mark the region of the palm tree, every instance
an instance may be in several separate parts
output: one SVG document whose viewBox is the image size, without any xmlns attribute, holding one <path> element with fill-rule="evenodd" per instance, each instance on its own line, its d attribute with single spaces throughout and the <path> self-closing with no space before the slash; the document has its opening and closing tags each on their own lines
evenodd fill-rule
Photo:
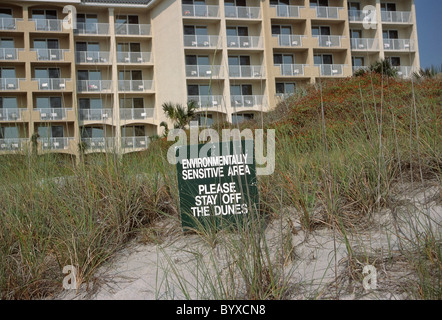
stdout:
<svg viewBox="0 0 442 320">
<path fill-rule="evenodd" d="M 194 117 L 197 107 L 194 101 L 189 101 L 186 106 L 179 104 L 174 104 L 170 102 L 163 103 L 162 107 L 166 117 L 173 121 L 174 125 L 174 128 L 180 129 L 184 129 Z"/>
</svg>

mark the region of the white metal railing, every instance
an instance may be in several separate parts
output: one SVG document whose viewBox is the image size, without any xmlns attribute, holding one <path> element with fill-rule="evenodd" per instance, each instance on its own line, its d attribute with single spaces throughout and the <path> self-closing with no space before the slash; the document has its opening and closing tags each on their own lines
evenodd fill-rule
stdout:
<svg viewBox="0 0 442 320">
<path fill-rule="evenodd" d="M 14 78 L 0 78 L 0 90 L 19 90 L 20 88 L 20 80 L 24 80 L 26 79 Z"/>
<path fill-rule="evenodd" d="M 354 50 L 372 51 L 376 51 L 379 50 L 379 43 L 377 38 L 351 38 L 351 48 Z"/>
<path fill-rule="evenodd" d="M 25 49 L 9 48 L 0 48 L 0 60 L 18 60 L 18 51 L 22 51 Z"/>
<path fill-rule="evenodd" d="M 17 28 L 17 21 L 21 21 L 23 19 L 11 18 L 0 18 L 0 30 L 16 30 Z"/>
<path fill-rule="evenodd" d="M 411 23 L 412 21 L 412 16 L 410 11 L 381 11 L 381 20 L 382 22 L 401 23 Z"/>
<path fill-rule="evenodd" d="M 153 80 L 119 80 L 118 83 L 118 90 L 121 91 L 128 91 L 141 92 L 145 91 L 154 90 L 154 84 Z"/>
<path fill-rule="evenodd" d="M 35 110 L 38 110 L 40 113 L 40 119 L 43 120 L 63 120 L 67 118 L 67 110 L 71 110 L 73 109 L 61 108 L 39 108 Z"/>
<path fill-rule="evenodd" d="M 232 107 L 259 107 L 263 105 L 264 100 L 264 96 L 262 95 L 232 95 L 231 98 L 231 103 Z"/>
<path fill-rule="evenodd" d="M 358 10 L 348 10 L 349 21 L 352 22 L 363 22 L 365 18 L 369 16 L 371 12 L 367 10 L 368 11 Z"/>
<path fill-rule="evenodd" d="M 222 104 L 222 96 L 220 95 L 200 95 L 196 96 L 188 96 L 188 101 L 194 101 L 198 107 L 203 107 L 201 108 L 210 107 L 220 107 Z"/>
<path fill-rule="evenodd" d="M 77 51 L 76 54 L 76 63 L 89 63 L 94 64 L 105 63 L 109 63 L 110 52 L 106 51 Z"/>
<path fill-rule="evenodd" d="M 227 36 L 227 46 L 230 48 L 263 48 L 263 42 L 262 37 L 258 36 Z"/>
<path fill-rule="evenodd" d="M 37 60 L 40 61 L 60 61 L 64 60 L 64 53 L 70 51 L 67 49 L 50 49 L 34 48 L 30 51 L 35 51 L 37 54 Z"/>
<path fill-rule="evenodd" d="M 30 20 L 35 22 L 35 30 L 38 31 L 62 31 L 62 28 L 63 20 L 59 19 L 32 19 Z"/>
<path fill-rule="evenodd" d="M 229 67 L 229 77 L 232 78 L 260 78 L 265 77 L 265 70 L 263 66 L 259 65 L 232 65 L 230 66 Z"/>
<path fill-rule="evenodd" d="M 276 5 L 276 12 L 278 17 L 292 17 L 296 18 L 300 17 L 300 8 L 304 8 L 302 6 L 282 5 Z"/>
<path fill-rule="evenodd" d="M 151 25 L 149 24 L 116 24 L 115 27 L 115 31 L 116 35 L 150 35 L 151 29 Z"/>
<path fill-rule="evenodd" d="M 107 23 L 78 23 L 76 24 L 76 28 L 74 31 L 75 34 L 100 35 L 108 35 L 109 33 L 109 24 Z"/>
<path fill-rule="evenodd" d="M 122 137 L 121 140 L 122 147 L 131 149 L 132 148 L 147 148 L 150 142 L 150 141 L 149 137 L 145 136 L 134 136 L 132 137 Z"/>
<path fill-rule="evenodd" d="M 272 35 L 278 38 L 278 44 L 279 46 L 290 47 L 301 47 L 302 45 L 302 38 L 305 36 L 301 35 L 285 35 L 279 34 L 281 35 Z"/>
<path fill-rule="evenodd" d="M 143 63 L 152 62 L 152 56 L 151 52 L 117 52 L 117 62 L 120 63 Z"/>
<path fill-rule="evenodd" d="M 25 108 L 0 108 L 0 121 L 14 121 L 21 120 L 22 116 L 21 115 L 22 111 L 28 110 Z"/>
<path fill-rule="evenodd" d="M 184 35 L 184 46 L 187 47 L 219 47 L 220 45 L 219 40 L 220 42 L 220 37 L 216 35 Z"/>
<path fill-rule="evenodd" d="M 304 75 L 304 71 L 305 65 L 303 64 L 282 64 L 278 65 L 280 68 L 280 75 L 285 76 L 302 76 Z"/>
<path fill-rule="evenodd" d="M 114 137 L 94 137 L 90 138 L 81 138 L 81 141 L 85 143 L 86 145 L 87 150 L 98 150 L 103 149 L 110 150 L 115 148 L 116 140 Z"/>
<path fill-rule="evenodd" d="M 27 145 L 29 140 L 26 138 L 7 138 L 5 139 L 0 139 L 0 151 L 18 151 L 23 150 L 26 145 Z"/>
<path fill-rule="evenodd" d="M 186 76 L 188 77 L 201 78 L 207 78 L 218 77 L 222 76 L 221 71 L 222 70 L 220 65 L 186 65 Z"/>
<path fill-rule="evenodd" d="M 39 90 L 65 90 L 66 86 L 66 81 L 70 81 L 72 79 L 60 78 L 33 78 L 32 81 L 37 81 Z"/>
<path fill-rule="evenodd" d="M 369 67 L 367 66 L 354 66 L 352 67 L 353 73 L 353 74 L 359 71 L 360 70 L 367 70 L 365 71 L 369 70 Z"/>
<path fill-rule="evenodd" d="M 111 119 L 113 115 L 113 110 L 109 108 L 105 108 L 101 109 L 79 109 L 79 119 L 82 121 L 104 121 L 107 119 Z"/>
<path fill-rule="evenodd" d="M 401 51 L 413 51 L 415 50 L 413 41 L 409 39 L 385 39 L 384 38 L 383 43 L 384 50 Z"/>
<path fill-rule="evenodd" d="M 191 5 L 186 4 L 182 5 L 182 15 L 185 17 L 219 17 L 219 6 L 215 5 Z"/>
<path fill-rule="evenodd" d="M 320 72 L 321 76 L 342 76 L 344 72 L 344 64 L 319 64 L 321 65 L 316 65 L 320 67 Z"/>
<path fill-rule="evenodd" d="M 123 120 L 140 120 L 144 119 L 153 118 L 154 114 L 154 108 L 121 108 L 120 111 L 120 119 Z"/>
<path fill-rule="evenodd" d="M 413 67 L 409 66 L 396 66 L 398 67 L 394 67 L 397 71 L 397 75 L 402 78 L 408 78 L 412 76 L 414 69 Z"/>
<path fill-rule="evenodd" d="M 318 38 L 318 46 L 321 47 L 341 47 L 341 39 L 345 37 L 341 36 L 331 35 L 321 35 L 319 36 L 315 36 L 313 37 Z"/>
<path fill-rule="evenodd" d="M 316 7 L 316 18 L 339 19 L 339 10 L 343 9 L 345 8 L 339 7 L 331 7 L 323 6 L 320 6 Z"/>
<path fill-rule="evenodd" d="M 227 18 L 231 18 L 252 19 L 259 19 L 261 16 L 260 9 L 259 7 L 255 7 L 229 6 L 225 6 L 225 17 Z"/>
<path fill-rule="evenodd" d="M 44 150 L 57 150 L 68 149 L 70 140 L 74 139 L 70 137 L 55 137 L 53 138 L 38 138 L 41 142 L 42 148 Z"/>
<path fill-rule="evenodd" d="M 112 90 L 112 80 L 78 80 L 77 83 L 77 91 L 80 92 L 107 92 Z"/>
</svg>

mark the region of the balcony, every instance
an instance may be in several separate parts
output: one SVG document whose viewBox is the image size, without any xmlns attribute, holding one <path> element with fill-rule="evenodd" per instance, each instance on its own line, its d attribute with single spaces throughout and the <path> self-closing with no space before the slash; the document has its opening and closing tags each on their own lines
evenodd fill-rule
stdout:
<svg viewBox="0 0 442 320">
<path fill-rule="evenodd" d="M 18 60 L 18 53 L 19 51 L 23 51 L 25 49 L 6 48 L 0 48 L 0 60 L 9 61 L 14 61 Z"/>
<path fill-rule="evenodd" d="M 62 31 L 63 21 L 64 20 L 58 19 L 32 19 L 30 20 L 35 22 L 35 30 L 38 31 L 49 31 L 54 32 L 52 31 L 60 32 Z"/>
<path fill-rule="evenodd" d="M 104 108 L 106 109 L 81 109 L 77 112 L 79 112 L 79 120 L 84 121 L 104 121 L 108 119 L 112 119 L 113 111 L 113 110 L 109 108 Z"/>
<path fill-rule="evenodd" d="M 410 11 L 381 11 L 381 19 L 382 23 L 403 23 L 408 24 L 412 23 L 412 16 Z"/>
<path fill-rule="evenodd" d="M 414 69 L 413 67 L 409 66 L 395 66 L 397 67 L 393 67 L 397 70 L 397 75 L 402 78 L 409 78 L 413 75 Z"/>
<path fill-rule="evenodd" d="M 151 63 L 152 61 L 152 56 L 151 52 L 117 52 L 117 62 L 120 63 L 132 64 L 147 63 Z"/>
<path fill-rule="evenodd" d="M 26 111 L 28 109 L 24 108 L 0 108 L 0 121 L 18 121 L 22 119 L 22 111 Z"/>
<path fill-rule="evenodd" d="M 227 47 L 230 48 L 252 49 L 259 49 L 263 48 L 263 42 L 262 37 L 258 36 L 227 36 Z"/>
<path fill-rule="evenodd" d="M 344 64 L 320 64 L 319 66 L 318 64 L 320 71 L 320 75 L 323 76 L 343 76 L 344 74 Z"/>
<path fill-rule="evenodd" d="M 284 5 L 276 5 L 276 13 L 277 17 L 282 17 L 299 18 L 300 16 L 300 8 L 304 8 L 301 6 L 296 6 L 288 5 L 290 6 Z"/>
<path fill-rule="evenodd" d="M 339 7 L 333 7 L 320 6 L 316 7 L 316 18 L 327 19 L 339 19 L 339 10 L 343 10 L 345 8 Z"/>
<path fill-rule="evenodd" d="M 122 148 L 128 149 L 147 148 L 150 142 L 150 141 L 149 137 L 145 136 L 135 136 L 133 137 L 123 137 L 121 138 L 121 142 Z"/>
<path fill-rule="evenodd" d="M 304 74 L 304 70 L 306 65 L 302 64 L 282 64 L 278 65 L 280 69 L 280 75 L 283 76 L 303 76 Z"/>
<path fill-rule="evenodd" d="M 99 93 L 106 92 L 111 92 L 112 90 L 112 80 L 78 80 L 77 83 L 77 91 L 83 93 L 87 92 L 88 93 L 95 92 Z"/>
<path fill-rule="evenodd" d="M 191 17 L 204 18 L 208 17 L 212 18 L 219 17 L 219 6 L 215 5 L 182 5 L 182 16 L 185 17 Z"/>
<path fill-rule="evenodd" d="M 383 42 L 383 46 L 385 51 L 407 51 L 405 52 L 411 51 L 415 51 L 415 47 L 413 41 L 409 39 L 384 39 Z"/>
<path fill-rule="evenodd" d="M 302 38 L 306 36 L 300 35 L 283 35 L 279 34 L 281 35 L 274 35 L 272 36 L 277 37 L 278 41 L 278 46 L 283 47 L 302 47 Z"/>
<path fill-rule="evenodd" d="M 0 18 L 0 30 L 12 31 L 17 30 L 17 21 L 21 21 L 23 19 L 11 18 Z"/>
<path fill-rule="evenodd" d="M 109 56 L 110 56 L 110 52 L 106 51 L 80 51 L 76 52 L 76 63 L 93 64 L 106 64 L 110 63 Z"/>
<path fill-rule="evenodd" d="M 69 52 L 69 50 L 65 49 L 31 49 L 31 51 L 33 51 L 37 53 L 37 60 L 40 61 L 63 61 L 64 59 L 64 54 L 65 52 Z"/>
<path fill-rule="evenodd" d="M 0 139 L 0 151 L 21 151 L 25 149 L 29 141 L 29 139 L 25 138 L 10 138 L 6 139 Z"/>
<path fill-rule="evenodd" d="M 119 80 L 118 85 L 118 89 L 119 91 L 128 92 L 144 92 L 154 90 L 154 84 L 153 80 Z"/>
<path fill-rule="evenodd" d="M 319 36 L 313 36 L 318 39 L 318 46 L 322 48 L 340 48 L 342 45 L 342 39 L 344 38 L 343 36 L 327 35 L 323 35 Z"/>
<path fill-rule="evenodd" d="M 150 35 L 151 28 L 151 24 L 119 24 L 115 25 L 115 33 L 117 36 L 120 35 L 132 35 L 145 36 Z"/>
<path fill-rule="evenodd" d="M 231 98 L 231 106 L 234 108 L 240 107 L 249 108 L 261 107 L 263 104 L 264 100 L 264 96 L 262 95 L 232 95 Z"/>
<path fill-rule="evenodd" d="M 86 144 L 86 151 L 108 150 L 113 150 L 115 147 L 115 138 L 111 137 L 95 137 L 91 138 L 82 138 L 81 141 Z"/>
<path fill-rule="evenodd" d="M 215 35 L 184 35 L 184 45 L 185 47 L 208 48 L 216 48 L 220 47 L 220 37 Z"/>
<path fill-rule="evenodd" d="M 70 81 L 72 79 L 58 78 L 33 78 L 32 81 L 37 81 L 38 83 L 38 89 L 41 90 L 65 90 L 66 88 L 66 81 Z"/>
<path fill-rule="evenodd" d="M 188 101 L 194 101 L 198 107 L 203 108 L 209 107 L 209 108 L 213 107 L 217 107 L 221 106 L 222 100 L 222 96 L 220 95 L 200 95 L 196 96 L 188 96 Z"/>
<path fill-rule="evenodd" d="M 241 19 L 257 19 L 261 18 L 260 9 L 259 7 L 253 7 L 231 6 L 225 6 L 225 15 L 226 19 L 232 19 L 230 18 Z"/>
<path fill-rule="evenodd" d="M 348 13 L 349 21 L 350 23 L 354 22 L 359 23 L 363 23 L 367 16 L 368 18 L 370 14 L 370 11 L 356 10 L 349 10 Z"/>
<path fill-rule="evenodd" d="M 186 77 L 191 78 L 207 78 L 218 77 L 222 76 L 221 71 L 222 70 L 220 65 L 186 65 Z"/>
<path fill-rule="evenodd" d="M 20 90 L 20 80 L 24 80 L 26 79 L 12 78 L 0 78 L 0 90 Z"/>
<path fill-rule="evenodd" d="M 360 70 L 364 70 L 367 71 L 369 70 L 369 67 L 367 66 L 354 66 L 352 67 L 353 73 L 354 74 Z"/>
<path fill-rule="evenodd" d="M 259 65 L 231 65 L 233 66 L 229 66 L 229 77 L 232 78 L 256 78 L 260 79 L 264 77 L 265 77 L 265 70 L 263 66 Z"/>
<path fill-rule="evenodd" d="M 120 111 L 120 120 L 143 120 L 154 117 L 154 108 L 121 108 Z"/>
<path fill-rule="evenodd" d="M 379 49 L 379 42 L 377 38 L 352 38 L 351 41 L 351 49 L 355 51 L 378 51 Z"/>
<path fill-rule="evenodd" d="M 69 141 L 74 139 L 71 137 L 58 137 L 54 138 L 40 138 L 41 144 L 43 150 L 61 150 L 68 149 L 69 147 Z"/>
<path fill-rule="evenodd" d="M 107 23 L 77 23 L 76 27 L 78 27 L 74 30 L 74 34 L 79 35 L 109 35 L 109 24 Z"/>
<path fill-rule="evenodd" d="M 52 120 L 63 120 L 67 119 L 67 110 L 71 110 L 73 109 L 59 108 L 40 108 L 36 110 L 39 111 L 40 115 L 40 120 L 48 121 Z"/>
</svg>

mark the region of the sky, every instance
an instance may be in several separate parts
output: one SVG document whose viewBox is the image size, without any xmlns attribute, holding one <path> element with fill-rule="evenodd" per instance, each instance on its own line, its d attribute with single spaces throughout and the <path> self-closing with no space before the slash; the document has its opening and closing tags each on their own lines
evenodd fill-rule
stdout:
<svg viewBox="0 0 442 320">
<path fill-rule="evenodd" d="M 432 65 L 440 67 L 442 63 L 442 0 L 415 0 L 418 35 L 418 40 L 420 59 L 420 64 L 422 68 L 430 67 Z"/>
</svg>

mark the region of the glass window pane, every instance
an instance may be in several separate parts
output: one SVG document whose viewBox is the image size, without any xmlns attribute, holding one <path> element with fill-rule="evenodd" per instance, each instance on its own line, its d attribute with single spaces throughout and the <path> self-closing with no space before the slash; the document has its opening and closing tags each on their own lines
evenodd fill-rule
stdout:
<svg viewBox="0 0 442 320">
<path fill-rule="evenodd" d="M 198 65 L 210 65 L 209 58 L 208 56 L 198 56 Z"/>
<path fill-rule="evenodd" d="M 186 65 L 197 65 L 197 59 L 196 55 L 186 55 Z"/>
<path fill-rule="evenodd" d="M 11 108 L 16 109 L 17 107 L 17 98 L 15 97 L 3 97 L 2 107 L 1 105 L 1 107 L 6 109 L 7 108 Z"/>
<path fill-rule="evenodd" d="M 64 137 L 63 130 L 63 126 L 52 126 L 52 137 L 55 138 L 60 138 Z"/>
<path fill-rule="evenodd" d="M 90 99 L 88 98 L 80 98 L 79 101 L 79 108 L 82 109 L 90 109 L 91 105 L 90 103 Z"/>
<path fill-rule="evenodd" d="M 242 85 L 242 95 L 252 95 L 252 85 L 246 84 L 248 85 Z"/>
<path fill-rule="evenodd" d="M 133 108 L 144 108 L 144 102 L 143 98 L 133 98 Z"/>
<path fill-rule="evenodd" d="M 241 95 L 241 86 L 239 85 L 231 85 L 230 87 L 231 95 Z"/>
<path fill-rule="evenodd" d="M 50 100 L 50 104 L 51 108 L 61 108 L 62 106 L 62 102 L 61 97 L 51 97 Z"/>
<path fill-rule="evenodd" d="M 90 108 L 93 109 L 102 109 L 102 99 L 98 98 L 93 98 L 91 99 L 90 100 Z"/>
<path fill-rule="evenodd" d="M 195 96 L 199 95 L 199 92 L 198 85 L 188 85 L 187 87 L 188 91 L 188 95 L 191 96 Z"/>
<path fill-rule="evenodd" d="M 239 58 L 236 56 L 229 56 L 228 58 L 228 62 L 229 66 L 232 66 L 239 65 Z"/>
<path fill-rule="evenodd" d="M 37 97 L 36 100 L 36 105 L 38 109 L 50 108 L 49 107 L 49 98 L 47 97 Z"/>
</svg>

